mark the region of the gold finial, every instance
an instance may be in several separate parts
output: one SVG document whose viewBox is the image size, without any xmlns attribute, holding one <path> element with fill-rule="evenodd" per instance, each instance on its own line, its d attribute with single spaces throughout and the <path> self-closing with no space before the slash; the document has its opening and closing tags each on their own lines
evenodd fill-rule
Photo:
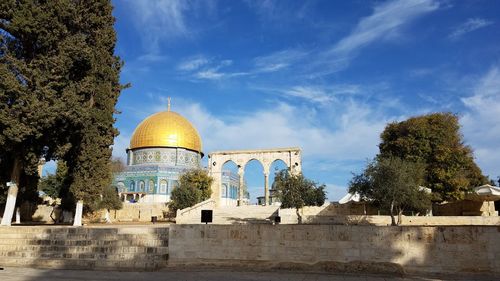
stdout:
<svg viewBox="0 0 500 281">
<path fill-rule="evenodd" d="M 167 108 L 170 113 L 171 103 L 171 99 L 172 98 L 168 97 L 168 108 Z"/>
</svg>

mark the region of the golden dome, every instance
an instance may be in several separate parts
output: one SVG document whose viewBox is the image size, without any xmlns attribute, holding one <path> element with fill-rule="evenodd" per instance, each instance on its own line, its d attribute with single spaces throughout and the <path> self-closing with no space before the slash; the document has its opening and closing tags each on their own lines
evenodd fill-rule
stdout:
<svg viewBox="0 0 500 281">
<path fill-rule="evenodd" d="M 201 153 L 202 146 L 201 139 L 197 131 L 189 121 L 177 113 L 169 111 L 165 111 L 156 113 L 146 118 L 137 126 L 132 136 L 130 143 L 130 149 L 150 147 L 178 147 L 196 151 Z"/>
</svg>

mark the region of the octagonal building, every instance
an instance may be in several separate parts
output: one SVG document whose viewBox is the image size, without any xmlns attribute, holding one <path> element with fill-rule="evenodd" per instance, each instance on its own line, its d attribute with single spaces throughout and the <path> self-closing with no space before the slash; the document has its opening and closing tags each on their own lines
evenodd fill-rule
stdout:
<svg viewBox="0 0 500 281">
<path fill-rule="evenodd" d="M 203 155 L 201 138 L 195 127 L 185 118 L 179 114 L 170 110 L 153 114 L 142 121 L 136 128 L 131 138 L 129 147 L 127 151 L 127 167 L 124 171 L 115 175 L 113 184 L 117 188 L 120 195 L 126 202 L 160 203 L 169 201 L 171 192 L 178 184 L 179 175 L 190 169 L 200 168 Z"/>
</svg>

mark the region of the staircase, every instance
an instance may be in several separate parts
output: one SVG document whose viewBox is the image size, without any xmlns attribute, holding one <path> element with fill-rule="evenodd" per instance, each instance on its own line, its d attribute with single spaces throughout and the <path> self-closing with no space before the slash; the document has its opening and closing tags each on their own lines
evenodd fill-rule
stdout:
<svg viewBox="0 0 500 281">
<path fill-rule="evenodd" d="M 201 224 L 201 210 L 206 209 L 213 210 L 213 224 L 238 224 L 257 223 L 270 224 L 278 214 L 279 206 L 269 206 L 247 205 L 246 206 L 232 207 L 225 206 L 223 207 L 210 207 L 204 208 L 202 207 L 189 210 L 189 213 L 185 213 L 179 212 L 175 222 L 178 224 Z"/>
<path fill-rule="evenodd" d="M 110 269 L 151 270 L 166 267 L 168 258 L 168 228 L 164 227 L 102 227 L 82 228 L 50 226 L 14 226 L 12 227 L 0 227 L 0 266 L 38 267 L 47 268 L 90 269 Z"/>
</svg>

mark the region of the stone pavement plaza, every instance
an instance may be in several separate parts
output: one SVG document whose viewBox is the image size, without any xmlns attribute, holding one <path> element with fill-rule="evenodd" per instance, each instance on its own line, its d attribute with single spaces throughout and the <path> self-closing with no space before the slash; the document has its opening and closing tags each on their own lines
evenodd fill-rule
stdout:
<svg viewBox="0 0 500 281">
<path fill-rule="evenodd" d="M 337 274 L 314 273 L 308 272 L 292 272 L 286 271 L 268 272 L 246 271 L 216 270 L 204 269 L 199 271 L 195 270 L 176 270 L 148 272 L 106 271 L 68 270 L 54 269 L 38 269 L 28 268 L 8 267 L 0 271 L 0 281 L 32 281 L 87 280 L 105 280 L 136 281 L 140 280 L 157 281 L 163 280 L 168 281 L 193 281 L 197 280 L 216 281 L 228 280 L 241 281 L 248 281 L 252 280 L 261 281 L 321 281 L 325 280 L 338 281 L 393 281 L 400 280 L 425 281 L 454 280 L 489 281 L 498 280 L 493 277 L 480 276 L 468 277 L 464 276 L 448 277 L 398 277 L 383 275 Z"/>
</svg>

